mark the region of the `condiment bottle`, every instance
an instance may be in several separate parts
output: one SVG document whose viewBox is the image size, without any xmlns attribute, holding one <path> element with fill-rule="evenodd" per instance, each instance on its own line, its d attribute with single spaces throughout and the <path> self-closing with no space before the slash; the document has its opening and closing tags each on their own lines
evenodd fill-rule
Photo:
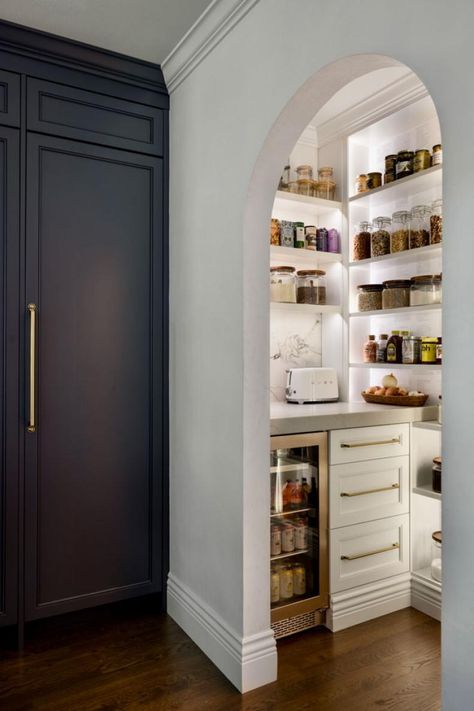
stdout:
<svg viewBox="0 0 474 711">
<path fill-rule="evenodd" d="M 400 333 L 397 329 L 396 331 L 392 331 L 391 337 L 387 340 L 386 357 L 386 363 L 402 363 L 402 336 L 401 338 Z"/>
<path fill-rule="evenodd" d="M 368 341 L 364 344 L 363 359 L 363 363 L 375 363 L 376 359 L 377 345 L 375 341 L 375 335 L 368 335 Z"/>
<path fill-rule="evenodd" d="M 386 358 L 386 351 L 388 338 L 388 334 L 381 334 L 377 343 L 376 362 L 385 362 Z"/>
</svg>

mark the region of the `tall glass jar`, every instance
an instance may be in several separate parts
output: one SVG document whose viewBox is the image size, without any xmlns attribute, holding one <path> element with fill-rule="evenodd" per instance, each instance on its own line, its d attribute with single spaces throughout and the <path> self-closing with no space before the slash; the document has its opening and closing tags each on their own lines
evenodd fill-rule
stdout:
<svg viewBox="0 0 474 711">
<path fill-rule="evenodd" d="M 409 228 L 410 212 L 401 210 L 393 213 L 392 218 L 391 241 L 391 253 L 395 253 L 407 250 L 409 249 Z"/>
<path fill-rule="evenodd" d="M 413 207 L 411 211 L 410 222 L 410 249 L 413 249 L 430 245 L 430 220 L 431 208 L 426 205 L 419 205 Z"/>
<path fill-rule="evenodd" d="M 322 270 L 313 269 L 311 270 L 301 270 L 297 272 L 297 303 L 312 304 L 318 304 L 322 305 L 326 304 L 326 272 Z"/>
<path fill-rule="evenodd" d="M 371 233 L 372 227 L 370 222 L 364 221 L 358 224 L 353 240 L 353 260 L 357 261 L 370 258 L 371 254 Z"/>
<path fill-rule="evenodd" d="M 374 219 L 373 222 L 373 230 L 371 236 L 371 256 L 374 257 L 390 254 L 390 238 L 391 218 L 382 216 Z"/>
<path fill-rule="evenodd" d="M 271 301 L 279 302 L 296 303 L 296 289 L 295 268 L 291 266 L 278 266 L 270 268 L 270 295 Z"/>
<path fill-rule="evenodd" d="M 431 208 L 430 225 L 430 238 L 431 244 L 437 244 L 442 242 L 442 198 L 435 200 L 432 204 Z"/>
</svg>

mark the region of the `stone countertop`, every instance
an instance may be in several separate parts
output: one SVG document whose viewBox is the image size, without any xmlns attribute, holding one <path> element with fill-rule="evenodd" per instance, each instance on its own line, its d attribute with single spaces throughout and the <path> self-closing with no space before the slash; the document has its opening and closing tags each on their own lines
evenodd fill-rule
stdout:
<svg viewBox="0 0 474 711">
<path fill-rule="evenodd" d="M 271 435 L 282 435 L 309 432 L 324 431 L 368 426 L 427 421 L 437 421 L 438 413 L 438 406 L 408 407 L 371 404 L 363 402 L 343 402 L 303 405 L 280 402 L 273 402 L 270 409 L 271 423 Z"/>
</svg>

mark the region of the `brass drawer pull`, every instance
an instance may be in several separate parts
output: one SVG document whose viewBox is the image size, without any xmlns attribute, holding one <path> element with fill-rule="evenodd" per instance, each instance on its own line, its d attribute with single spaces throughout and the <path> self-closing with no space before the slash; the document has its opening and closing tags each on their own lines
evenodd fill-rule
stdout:
<svg viewBox="0 0 474 711">
<path fill-rule="evenodd" d="M 395 483 L 391 485 L 386 487 L 384 487 L 371 489 L 362 491 L 352 492 L 341 492 L 339 497 L 354 497 L 382 492 L 395 490 L 400 489 L 399 483 Z"/>
<path fill-rule="evenodd" d="M 373 551 L 365 553 L 358 554 L 352 555 L 342 555 L 340 560 L 346 560 L 350 561 L 359 559 L 379 554 L 385 552 L 395 550 L 400 548 L 400 543 L 395 543 L 390 546 Z"/>
<path fill-rule="evenodd" d="M 29 303 L 27 307 L 30 318 L 30 332 L 29 345 L 30 349 L 29 358 L 29 416 L 28 420 L 27 431 L 32 433 L 36 431 L 36 318 L 37 308 L 35 304 Z"/>
<path fill-rule="evenodd" d="M 383 445 L 394 444 L 401 444 L 400 437 L 396 437 L 398 438 L 393 438 L 389 440 L 375 441 L 364 442 L 356 443 L 341 443 L 340 446 L 342 448 L 357 448 L 362 447 Z"/>
</svg>

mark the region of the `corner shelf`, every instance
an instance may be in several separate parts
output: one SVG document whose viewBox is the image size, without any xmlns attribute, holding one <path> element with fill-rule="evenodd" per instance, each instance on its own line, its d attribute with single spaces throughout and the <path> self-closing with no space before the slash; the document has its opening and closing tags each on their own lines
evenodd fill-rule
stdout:
<svg viewBox="0 0 474 711">
<path fill-rule="evenodd" d="M 424 496 L 441 501 L 442 497 L 442 494 L 433 491 L 432 487 L 429 485 L 422 485 L 413 487 L 413 493 Z"/>
<path fill-rule="evenodd" d="M 442 364 L 412 364 L 382 363 L 378 362 L 374 363 L 355 363 L 353 362 L 349 364 L 349 368 L 361 368 L 365 369 L 382 368 L 386 370 L 407 369 L 411 369 L 425 371 L 442 370 Z"/>
<path fill-rule="evenodd" d="M 442 172 L 442 165 L 435 165 L 435 166 L 398 180 L 392 182 L 366 192 L 354 195 L 349 198 L 349 205 L 376 206 L 393 201 L 410 197 L 415 193 L 438 187 L 441 192 Z"/>
<path fill-rule="evenodd" d="M 270 245 L 270 257 L 271 261 L 278 261 L 282 264 L 308 266 L 308 268 L 317 268 L 320 266 L 335 263 L 340 263 L 342 260 L 342 255 L 338 253 L 320 252 L 307 249 L 300 249 L 289 247 L 278 246 Z"/>
<path fill-rule="evenodd" d="M 323 305 L 303 304 L 279 302 L 270 302 L 271 310 L 279 310 L 297 313 L 315 313 L 326 314 L 341 313 L 341 306 L 337 305 Z"/>
<path fill-rule="evenodd" d="M 372 311 L 352 312 L 348 315 L 352 318 L 355 317 L 361 317 L 384 316 L 396 314 L 403 314 L 418 313 L 432 311 L 441 311 L 442 307 L 442 304 L 431 304 L 429 305 L 415 306 L 403 307 L 391 309 L 381 309 Z"/>
<path fill-rule="evenodd" d="M 294 207 L 295 204 L 299 204 L 307 210 L 308 208 L 314 208 L 314 213 L 320 215 L 337 210 L 342 210 L 342 204 L 340 201 L 330 200 L 302 195 L 297 193 L 293 193 L 280 190 L 276 192 L 274 207 L 285 210 L 285 203 Z"/>
<path fill-rule="evenodd" d="M 394 264 L 405 263 L 414 261 L 416 259 L 423 259 L 433 257 L 441 257 L 442 253 L 442 244 L 440 243 L 414 249 L 410 249 L 395 253 L 361 260 L 353 261 L 349 263 L 349 268 L 368 266 L 366 265 L 385 263 L 389 262 Z"/>
</svg>

